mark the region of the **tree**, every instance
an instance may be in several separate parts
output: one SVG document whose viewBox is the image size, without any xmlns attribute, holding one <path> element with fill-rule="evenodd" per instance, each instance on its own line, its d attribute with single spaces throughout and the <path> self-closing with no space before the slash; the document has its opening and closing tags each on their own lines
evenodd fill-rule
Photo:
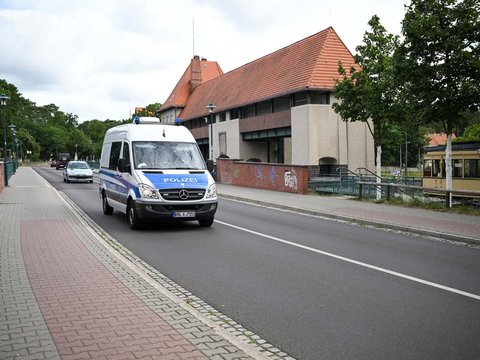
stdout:
<svg viewBox="0 0 480 360">
<path fill-rule="evenodd" d="M 71 155 L 76 154 L 79 159 L 85 159 L 90 154 L 91 146 L 89 140 L 86 136 L 82 131 L 78 129 L 73 129 L 69 134 L 66 144 L 68 151 Z"/>
<path fill-rule="evenodd" d="M 119 121 L 110 120 L 102 121 L 94 119 L 94 120 L 85 121 L 77 127 L 79 130 L 83 131 L 89 142 L 90 146 L 89 152 L 89 156 L 93 156 L 95 158 L 100 158 L 103 141 L 106 131 L 110 128 L 121 124 L 121 122 Z"/>
<path fill-rule="evenodd" d="M 408 96 L 413 111 L 425 125 L 440 123 L 448 136 L 446 154 L 446 190 L 452 189 L 451 144 L 451 135 L 457 128 L 461 128 L 468 112 L 477 112 L 480 105 L 480 3 L 476 0 L 412 0 L 407 9 L 402 25 L 402 33 L 404 38 L 395 55 L 396 69 L 396 77 Z"/>
<path fill-rule="evenodd" d="M 157 112 L 160 108 L 163 105 L 159 103 L 153 103 L 155 104 L 150 104 L 145 107 L 138 110 L 136 112 L 132 117 L 133 118 L 136 116 L 155 117 L 157 116 Z"/>
<path fill-rule="evenodd" d="M 28 158 L 28 160 L 38 160 L 40 157 L 40 150 L 41 146 L 35 139 L 29 131 L 21 127 L 18 131 L 18 137 L 20 146 L 19 153 L 22 159 Z"/>
<path fill-rule="evenodd" d="M 480 123 L 476 124 L 473 124 L 466 128 L 462 136 L 455 139 L 455 141 L 480 141 Z"/>
<path fill-rule="evenodd" d="M 402 109 L 399 105 L 399 92 L 393 81 L 393 63 L 392 58 L 398 42 L 398 37 L 387 33 L 386 29 L 381 25 L 379 17 L 374 15 L 368 23 L 371 29 L 364 34 L 362 45 L 356 47 L 357 54 L 353 57 L 360 68 L 352 66 L 348 75 L 340 62 L 339 67 L 339 73 L 343 78 L 335 83 L 333 90 L 333 95 L 342 101 L 332 105 L 333 109 L 346 121 L 359 121 L 366 122 L 373 137 L 377 153 L 376 160 L 378 181 L 380 181 L 382 144 L 384 138 L 391 125 L 403 117 Z M 377 190 L 377 200 L 381 193 Z"/>
</svg>

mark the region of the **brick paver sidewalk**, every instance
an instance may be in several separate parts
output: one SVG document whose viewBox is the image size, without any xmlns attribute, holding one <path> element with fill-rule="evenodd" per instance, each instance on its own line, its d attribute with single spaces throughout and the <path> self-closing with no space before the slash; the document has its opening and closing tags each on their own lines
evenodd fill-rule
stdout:
<svg viewBox="0 0 480 360">
<path fill-rule="evenodd" d="M 0 195 L 0 359 L 219 359 L 288 359 L 288 355 L 270 345 L 231 320 L 224 321 L 218 312 L 145 265 L 140 260 L 124 249 L 112 249 L 111 243 L 104 241 L 92 224 L 46 182 L 30 168 L 19 168 L 10 185 Z M 168 287 L 161 285 L 161 278 Z M 221 327 L 219 323 L 230 325 Z M 207 311 L 212 317 L 206 316 Z"/>
</svg>

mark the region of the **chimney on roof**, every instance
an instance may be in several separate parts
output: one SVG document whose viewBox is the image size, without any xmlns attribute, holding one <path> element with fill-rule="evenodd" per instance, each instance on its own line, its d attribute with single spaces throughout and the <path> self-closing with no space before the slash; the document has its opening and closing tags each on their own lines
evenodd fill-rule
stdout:
<svg viewBox="0 0 480 360">
<path fill-rule="evenodd" d="M 197 86 L 199 86 L 202 82 L 201 70 L 200 61 L 200 57 L 196 54 L 191 61 L 191 66 L 190 87 L 190 93 L 194 93 L 193 92 Z"/>
</svg>

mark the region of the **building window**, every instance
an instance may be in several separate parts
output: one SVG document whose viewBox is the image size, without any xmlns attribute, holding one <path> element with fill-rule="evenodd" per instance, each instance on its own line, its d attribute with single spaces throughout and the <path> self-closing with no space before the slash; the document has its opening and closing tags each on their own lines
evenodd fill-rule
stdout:
<svg viewBox="0 0 480 360">
<path fill-rule="evenodd" d="M 467 178 L 480 178 L 480 160 L 478 159 L 466 159 L 464 165 L 464 177 Z"/>
<path fill-rule="evenodd" d="M 314 104 L 329 104 L 330 102 L 330 97 L 328 92 L 325 92 L 313 91 L 310 93 L 311 103 Z"/>
<path fill-rule="evenodd" d="M 264 101 L 266 102 L 261 102 L 257 104 L 257 116 L 268 114 L 272 113 L 272 102 L 270 101 Z"/>
<path fill-rule="evenodd" d="M 252 105 L 247 105 L 249 106 L 242 107 L 241 112 L 241 118 L 245 118 L 254 117 L 255 115 L 255 107 L 252 103 Z"/>
<path fill-rule="evenodd" d="M 306 105 L 308 102 L 308 93 L 306 92 L 300 92 L 302 93 L 298 93 L 294 94 L 294 106 Z"/>
<path fill-rule="evenodd" d="M 219 114 L 219 122 L 225 122 L 226 120 L 226 112 L 223 112 Z"/>
<path fill-rule="evenodd" d="M 288 110 L 291 108 L 291 102 L 290 97 L 281 97 L 279 98 L 275 98 L 273 101 L 273 106 L 274 112 L 279 112 L 283 111 Z"/>
<path fill-rule="evenodd" d="M 240 112 L 238 108 L 236 108 L 231 110 L 230 111 L 230 119 L 239 119 L 240 117 Z"/>
</svg>

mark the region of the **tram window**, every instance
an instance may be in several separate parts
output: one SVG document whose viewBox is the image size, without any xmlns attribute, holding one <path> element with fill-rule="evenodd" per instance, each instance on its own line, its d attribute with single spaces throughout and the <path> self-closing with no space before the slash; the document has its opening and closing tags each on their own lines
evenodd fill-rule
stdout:
<svg viewBox="0 0 480 360">
<path fill-rule="evenodd" d="M 467 178 L 480 178 L 480 160 L 476 159 L 466 159 L 465 162 L 464 177 Z"/>
<path fill-rule="evenodd" d="M 432 176 L 435 176 L 440 177 L 441 172 L 440 165 L 440 160 L 433 160 L 432 167 Z"/>
<path fill-rule="evenodd" d="M 452 177 L 456 177 L 460 178 L 462 177 L 463 169 L 463 159 L 454 159 L 453 162 L 453 166 Z"/>
<path fill-rule="evenodd" d="M 441 175 L 438 176 L 440 177 L 446 178 L 446 164 L 445 159 L 442 159 L 441 170 Z"/>
<path fill-rule="evenodd" d="M 432 160 L 426 160 L 424 161 L 423 172 L 423 176 L 426 177 L 431 177 L 432 175 Z"/>
</svg>

